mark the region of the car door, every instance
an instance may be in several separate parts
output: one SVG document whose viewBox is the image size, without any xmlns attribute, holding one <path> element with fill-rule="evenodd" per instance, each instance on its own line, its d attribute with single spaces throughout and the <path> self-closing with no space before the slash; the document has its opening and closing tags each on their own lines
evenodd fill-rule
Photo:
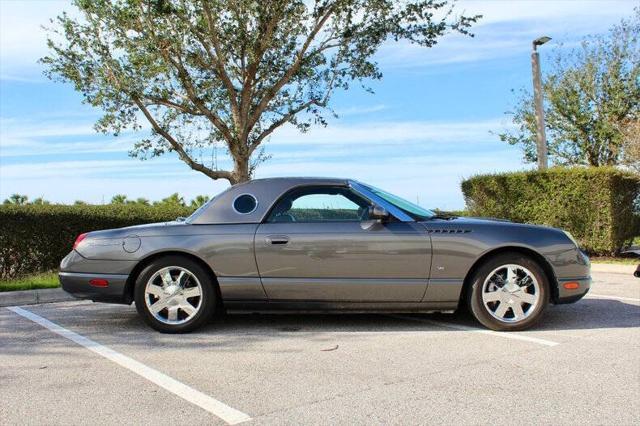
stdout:
<svg viewBox="0 0 640 426">
<path fill-rule="evenodd" d="M 262 283 L 269 300 L 292 301 L 388 302 L 420 302 L 426 290 L 431 259 L 431 247 L 430 238 L 423 227 L 413 222 L 402 222 L 392 218 L 384 223 L 367 220 L 370 202 L 346 187 L 315 187 L 295 190 L 285 195 L 276 203 L 264 222 L 257 229 L 254 241 L 256 260 Z"/>
</svg>

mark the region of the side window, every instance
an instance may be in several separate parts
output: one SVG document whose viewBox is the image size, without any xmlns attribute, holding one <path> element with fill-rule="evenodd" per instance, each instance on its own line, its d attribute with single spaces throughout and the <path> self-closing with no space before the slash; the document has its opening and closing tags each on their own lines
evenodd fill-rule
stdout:
<svg viewBox="0 0 640 426">
<path fill-rule="evenodd" d="M 327 188 L 299 191 L 286 195 L 279 201 L 272 211 L 267 221 L 272 222 L 324 222 L 347 221 L 359 221 L 368 219 L 368 202 L 349 191 L 345 189 Z"/>
</svg>

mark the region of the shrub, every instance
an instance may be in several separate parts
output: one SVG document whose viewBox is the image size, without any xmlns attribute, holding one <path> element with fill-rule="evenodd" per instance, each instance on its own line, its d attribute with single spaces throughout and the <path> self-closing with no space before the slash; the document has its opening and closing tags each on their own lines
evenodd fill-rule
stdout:
<svg viewBox="0 0 640 426">
<path fill-rule="evenodd" d="M 469 216 L 469 212 L 465 209 L 466 210 L 442 210 L 438 208 L 432 208 L 434 209 L 430 209 L 430 210 L 439 215 L 448 216 L 455 216 L 460 217 Z"/>
<path fill-rule="evenodd" d="M 156 207 L 140 205 L 76 205 L 72 206 L 58 205 L 0 205 L 0 278 L 12 278 L 17 276 L 56 269 L 60 261 L 71 249 L 77 235 L 89 231 L 122 227 L 138 224 L 175 220 L 178 216 L 187 216 L 193 211 L 192 207 L 168 206 Z"/>
<path fill-rule="evenodd" d="M 561 228 L 571 232 L 585 250 L 592 254 L 607 255 L 618 253 L 627 241 L 640 234 L 640 175 L 614 168 L 586 168 L 582 167 L 566 168 L 557 167 L 547 170 L 485 175 L 478 175 L 462 182 L 462 189 L 470 215 L 501 218 L 526 223 L 537 223 Z"/>
</svg>

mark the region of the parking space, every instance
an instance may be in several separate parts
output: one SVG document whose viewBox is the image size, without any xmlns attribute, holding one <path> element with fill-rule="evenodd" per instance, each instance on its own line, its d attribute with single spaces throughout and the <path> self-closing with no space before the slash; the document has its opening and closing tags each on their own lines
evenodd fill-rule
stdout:
<svg viewBox="0 0 640 426">
<path fill-rule="evenodd" d="M 0 310 L 0 383 L 4 402 L 0 406 L 0 424 L 73 424 L 183 422 L 207 424 L 248 420 L 260 424 L 389 423 L 393 424 L 450 423 L 534 423 L 639 424 L 640 413 L 640 280 L 622 274 L 595 274 L 591 295 L 576 304 L 550 307 L 543 322 L 534 330 L 517 333 L 495 333 L 483 329 L 465 315 L 231 315 L 218 319 L 196 333 L 185 335 L 161 335 L 146 327 L 138 317 L 134 307 L 73 302 L 25 307 L 23 311 Z M 38 324 L 38 317 L 50 321 Z"/>
</svg>

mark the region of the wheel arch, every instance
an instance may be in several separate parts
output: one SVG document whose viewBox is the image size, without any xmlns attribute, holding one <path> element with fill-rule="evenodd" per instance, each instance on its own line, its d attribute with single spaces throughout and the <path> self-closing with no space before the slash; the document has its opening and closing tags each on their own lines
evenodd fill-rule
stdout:
<svg viewBox="0 0 640 426">
<path fill-rule="evenodd" d="M 520 253 L 533 259 L 539 264 L 549 281 L 551 289 L 551 301 L 555 303 L 558 297 L 558 282 L 553 268 L 549 261 L 541 254 L 532 248 L 520 246 L 504 246 L 492 249 L 484 253 L 473 263 L 472 267 L 468 270 L 463 282 L 463 286 L 459 300 L 459 306 L 464 306 L 464 301 L 466 298 L 467 292 L 471 285 L 471 280 L 476 271 L 487 261 L 491 258 L 498 255 L 506 253 Z"/>
<path fill-rule="evenodd" d="M 130 273 L 125 286 L 124 296 L 127 303 L 132 303 L 134 299 L 134 290 L 136 281 L 142 270 L 152 262 L 160 258 L 167 256 L 180 256 L 192 260 L 201 266 L 209 275 L 213 283 L 217 298 L 217 302 L 219 306 L 222 306 L 222 299 L 219 284 L 215 272 L 208 263 L 198 256 L 189 252 L 177 250 L 170 250 L 166 251 L 161 251 L 150 254 L 139 261 Z"/>
</svg>

